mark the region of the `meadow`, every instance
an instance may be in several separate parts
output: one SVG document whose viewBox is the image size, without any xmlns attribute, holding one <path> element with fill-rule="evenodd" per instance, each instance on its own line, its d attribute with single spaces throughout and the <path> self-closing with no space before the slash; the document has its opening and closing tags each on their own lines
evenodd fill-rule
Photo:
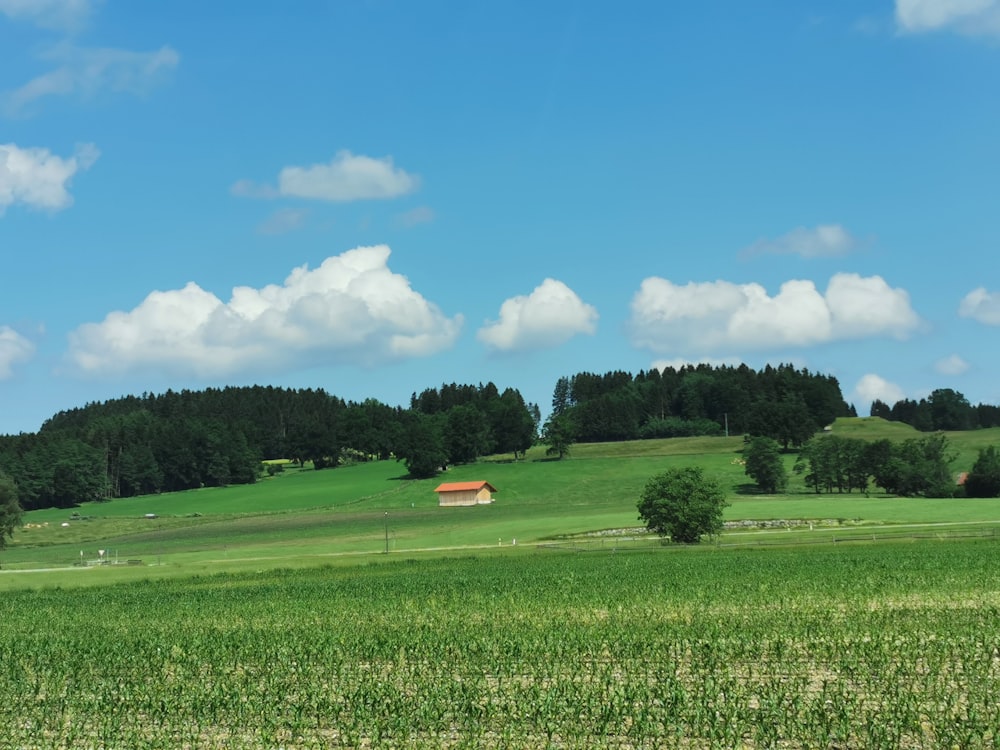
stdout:
<svg viewBox="0 0 1000 750">
<path fill-rule="evenodd" d="M 500 489 L 492 506 L 437 508 L 436 480 L 411 481 L 396 462 L 376 462 L 327 470 L 291 469 L 252 486 L 211 489 L 33 512 L 0 559 L 0 748 L 357 748 L 394 747 L 1000 748 L 1000 670 L 999 501 L 811 494 L 796 477 L 788 494 L 757 496 L 740 463 L 740 437 L 576 446 L 565 461 L 547 461 L 539 448 L 519 462 L 503 456 L 449 470 L 446 480 L 486 479 Z M 695 547 L 670 546 L 637 532 L 636 500 L 647 477 L 667 467 L 696 463 L 729 490 L 728 520 L 756 522 Z M 956 471 L 968 469 L 979 447 L 1000 438 L 994 430 L 952 436 Z M 841 435 L 911 435 L 879 420 L 844 420 L 834 427 Z M 110 559 L 138 565 L 73 565 L 96 559 L 98 548 Z"/>
<path fill-rule="evenodd" d="M 795 474 L 788 493 L 775 497 L 756 494 L 741 465 L 742 437 L 700 438 L 575 445 L 570 456 L 562 461 L 545 460 L 543 447 L 532 448 L 524 461 L 504 456 L 452 468 L 440 478 L 416 481 L 406 478 L 403 465 L 394 461 L 373 462 L 318 471 L 291 469 L 251 485 L 215 488 L 86 504 L 74 509 L 53 509 L 29 513 L 8 549 L 0 553 L 3 570 L 63 569 L 53 573 L 36 573 L 32 585 L 69 584 L 82 578 L 67 567 L 96 559 L 101 548 L 110 559 L 142 561 L 146 575 L 150 566 L 183 574 L 325 563 L 385 553 L 387 535 L 390 554 L 438 554 L 442 551 L 567 541 L 582 544 L 589 534 L 637 527 L 636 501 L 647 478 L 669 467 L 698 463 L 730 493 L 726 519 L 817 521 L 828 523 L 785 529 L 734 529 L 723 534 L 720 543 L 827 540 L 862 534 L 878 536 L 906 529 L 940 534 L 1000 527 L 1000 503 L 980 500 L 902 499 L 878 494 L 814 495 Z M 486 480 L 499 488 L 494 505 L 469 508 L 438 508 L 434 487 L 441 481 Z M 838 420 L 837 435 L 899 438 L 917 435 L 910 427 L 877 420 Z M 948 435 L 956 454 L 955 471 L 969 469 L 980 446 L 1000 441 L 1000 429 Z M 27 584 L 0 574 L 0 590 Z M 136 576 L 139 572 L 101 571 L 105 578 Z M 785 457 L 790 468 L 796 457 Z"/>
</svg>

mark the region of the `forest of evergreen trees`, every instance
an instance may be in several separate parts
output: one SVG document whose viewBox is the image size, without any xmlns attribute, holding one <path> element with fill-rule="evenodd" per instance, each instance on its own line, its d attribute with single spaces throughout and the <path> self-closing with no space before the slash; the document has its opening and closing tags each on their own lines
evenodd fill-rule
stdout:
<svg viewBox="0 0 1000 750">
<path fill-rule="evenodd" d="M 491 383 L 474 387 L 448 385 L 413 395 L 410 409 L 392 407 L 372 399 L 350 404 L 320 389 L 294 390 L 261 386 L 147 394 L 91 404 L 54 415 L 35 433 L 0 436 L 0 473 L 15 479 L 22 508 L 71 507 L 81 502 L 256 481 L 262 472 L 262 460 L 281 458 L 312 464 L 318 469 L 336 466 L 346 460 L 400 459 L 413 476 L 430 476 L 449 463 L 463 463 L 493 452 L 523 453 L 532 444 L 537 431 L 538 407 L 526 404 L 518 391 L 509 388 L 502 393 Z"/>
<path fill-rule="evenodd" d="M 619 371 L 598 375 L 586 372 L 558 380 L 554 391 L 552 415 L 569 417 L 577 442 L 592 442 L 731 433 L 765 435 L 774 438 L 786 448 L 801 444 L 817 431 L 839 417 L 855 414 L 853 407 L 845 403 L 836 378 L 785 365 L 755 371 L 747 366 L 714 366 L 702 364 L 675 369 L 641 371 L 635 376 Z"/>
<path fill-rule="evenodd" d="M 936 389 L 927 397 L 919 400 L 903 399 L 890 406 L 878 399 L 872 403 L 870 415 L 908 424 L 921 431 L 927 432 L 945 430 L 967 430 L 1000 426 L 1000 406 L 983 404 L 971 405 L 964 395 L 952 389 Z"/>
<path fill-rule="evenodd" d="M 257 481 L 265 459 L 288 459 L 323 470 L 350 461 L 397 459 L 412 477 L 431 477 L 449 464 L 466 463 L 496 452 L 521 455 L 541 437 L 561 457 L 571 443 L 705 435 L 739 434 L 769 437 L 784 450 L 802 447 L 818 431 L 838 417 L 855 415 L 855 408 L 845 402 L 836 378 L 785 365 L 755 371 L 747 366 L 701 365 L 637 372 L 581 373 L 556 381 L 549 420 L 541 430 L 539 406 L 526 402 L 515 388 L 500 390 L 492 383 L 473 385 L 447 384 L 413 393 L 408 408 L 390 406 L 373 399 L 349 403 L 321 389 L 291 389 L 257 386 L 146 394 L 90 404 L 54 415 L 35 433 L 0 436 L 0 472 L 15 480 L 22 508 L 71 507 L 81 502 Z M 891 407 L 876 400 L 870 413 L 929 431 L 982 428 L 1000 424 L 1000 407 L 970 404 L 961 394 L 944 388 L 917 402 L 903 400 Z"/>
</svg>

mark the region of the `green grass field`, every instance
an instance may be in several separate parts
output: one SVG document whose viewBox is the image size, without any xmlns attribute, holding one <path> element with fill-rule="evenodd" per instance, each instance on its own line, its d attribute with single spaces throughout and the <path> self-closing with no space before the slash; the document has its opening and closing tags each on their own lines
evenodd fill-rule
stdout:
<svg viewBox="0 0 1000 750">
<path fill-rule="evenodd" d="M 546 461 L 539 448 L 519 462 L 503 456 L 448 471 L 447 480 L 486 479 L 500 489 L 493 506 L 438 508 L 434 480 L 409 481 L 394 461 L 323 470 L 291 470 L 252 485 L 148 497 L 31 513 L 0 558 L 0 748 L 163 748 L 624 748 L 1000 748 L 995 697 L 1000 689 L 999 500 L 907 500 L 876 495 L 813 495 L 796 478 L 787 495 L 756 496 L 742 470 L 738 437 L 577 446 L 564 461 Z M 783 520 L 773 528 L 730 528 L 712 543 L 684 548 L 635 533 L 637 496 L 648 477 L 670 466 L 699 464 L 730 492 L 729 520 Z M 956 470 L 967 469 L 980 446 L 1000 439 L 1000 430 L 955 435 Z M 913 433 L 879 421 L 847 420 L 833 428 L 844 435 L 907 437 Z M 85 566 L 101 550 L 120 565 Z"/>
<path fill-rule="evenodd" d="M 435 480 L 407 480 L 402 463 L 383 461 L 319 471 L 291 469 L 253 485 L 209 489 L 88 504 L 72 510 L 53 509 L 29 513 L 0 562 L 6 571 L 60 568 L 24 576 L 0 575 L 0 588 L 81 581 L 80 571 L 65 568 L 98 558 L 98 549 L 116 561 L 142 560 L 143 566 L 113 573 L 126 579 L 154 566 L 179 573 L 346 562 L 385 552 L 387 536 L 390 554 L 430 555 L 458 549 L 506 548 L 580 538 L 603 530 L 637 528 L 636 501 L 647 478 L 669 467 L 697 464 L 730 491 L 726 519 L 817 521 L 815 528 L 796 526 L 786 529 L 734 529 L 723 533 L 720 543 L 827 541 L 852 535 L 872 537 L 907 528 L 916 532 L 932 528 L 941 534 L 1000 526 L 1000 502 L 988 500 L 932 500 L 860 495 L 814 495 L 794 473 L 789 491 L 782 496 L 757 496 L 740 463 L 741 437 L 676 439 L 576 445 L 564 461 L 545 460 L 543 447 L 532 449 L 523 461 L 501 456 L 454 468 Z M 433 488 L 440 482 L 485 479 L 499 488 L 494 505 L 467 508 L 439 508 Z M 877 419 L 839 419 L 834 432 L 851 437 L 900 439 L 918 435 L 909 427 Z M 1000 429 L 948 435 L 957 458 L 956 471 L 970 467 L 980 446 L 1000 441 Z M 790 469 L 795 456 L 786 457 Z"/>
</svg>

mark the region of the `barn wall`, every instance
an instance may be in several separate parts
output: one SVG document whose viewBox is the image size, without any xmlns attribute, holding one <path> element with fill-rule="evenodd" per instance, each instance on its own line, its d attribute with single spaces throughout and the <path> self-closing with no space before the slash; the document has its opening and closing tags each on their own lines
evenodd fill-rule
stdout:
<svg viewBox="0 0 1000 750">
<path fill-rule="evenodd" d="M 472 490 L 466 490 L 462 491 L 439 492 L 439 506 L 466 506 L 475 505 L 479 502 L 476 491 Z"/>
</svg>

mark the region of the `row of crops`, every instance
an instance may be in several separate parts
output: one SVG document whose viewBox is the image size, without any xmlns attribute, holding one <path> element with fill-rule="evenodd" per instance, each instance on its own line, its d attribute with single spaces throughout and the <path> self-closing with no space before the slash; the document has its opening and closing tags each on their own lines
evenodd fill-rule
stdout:
<svg viewBox="0 0 1000 750">
<path fill-rule="evenodd" d="M 981 540 L 790 550 L 670 550 L 610 554 L 530 553 L 161 581 L 70 590 L 21 591 L 5 595 L 0 607 L 0 747 L 37 748 L 624 747 L 752 748 L 847 747 L 942 748 L 1000 747 L 1000 543 Z"/>
</svg>

